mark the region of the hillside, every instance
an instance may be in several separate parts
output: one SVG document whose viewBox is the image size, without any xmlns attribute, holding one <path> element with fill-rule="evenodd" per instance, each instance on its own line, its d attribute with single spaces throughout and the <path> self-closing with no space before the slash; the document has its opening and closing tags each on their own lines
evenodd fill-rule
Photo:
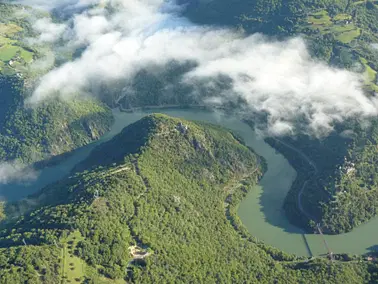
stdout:
<svg viewBox="0 0 378 284">
<path fill-rule="evenodd" d="M 319 1 L 297 0 L 286 1 L 275 0 L 241 1 L 237 0 L 229 1 L 218 0 L 216 1 L 191 1 L 186 3 L 188 7 L 184 14 L 195 23 L 235 27 L 243 31 L 247 34 L 258 32 L 274 37 L 285 38 L 292 36 L 302 36 L 306 41 L 313 57 L 324 61 L 335 67 L 344 68 L 365 74 L 365 92 L 372 94 L 378 91 L 377 79 L 378 61 L 378 51 L 371 45 L 378 42 L 378 1 L 330 0 Z"/>
<path fill-rule="evenodd" d="M 44 43 L 33 43 L 29 39 L 38 35 L 32 27 L 32 23 L 39 19 L 50 19 L 49 14 L 37 11 L 18 5 L 0 4 L 0 123 L 0 161 L 11 161 L 15 160 L 25 163 L 30 163 L 42 160 L 65 153 L 96 140 L 102 135 L 109 130 L 113 120 L 111 112 L 107 106 L 93 98 L 78 97 L 70 102 L 56 99 L 50 100 L 36 106 L 28 107 L 24 106 L 25 101 L 30 95 L 39 77 L 55 66 L 54 58 L 50 62 L 46 59 L 51 52 L 52 44 Z"/>
<path fill-rule="evenodd" d="M 314 226 L 314 222 L 320 222 L 325 232 L 333 234 L 349 231 L 376 216 L 378 205 L 378 195 L 377 186 L 378 182 L 376 162 L 378 153 L 377 148 L 377 122 L 373 121 L 367 128 L 355 127 L 356 132 L 344 137 L 334 133 L 322 141 L 302 137 L 296 140 L 286 136 L 279 142 L 273 140 L 269 141 L 275 148 L 284 154 L 299 173 L 298 177 L 287 197 L 285 206 L 289 217 L 293 223 L 304 226 Z M 310 220 L 298 210 L 298 194 L 302 189 L 302 203 L 307 212 L 314 217 Z M 286 145 L 296 148 L 296 152 Z M 303 154 L 307 157 L 307 161 L 303 158 Z"/>
<path fill-rule="evenodd" d="M 123 82 L 117 82 L 100 94 L 102 102 L 95 98 L 86 98 L 79 96 L 70 101 L 53 98 L 33 108 L 25 108 L 24 103 L 31 93 L 40 76 L 57 66 L 74 58 L 75 50 L 60 54 L 52 43 L 32 43 L 28 38 L 39 38 L 31 23 L 36 19 L 52 19 L 49 14 L 18 5 L 0 4 L 0 88 L 1 92 L 0 111 L 0 161 L 14 161 L 28 163 L 47 161 L 52 156 L 59 156 L 91 142 L 109 130 L 113 120 L 109 107 L 120 106 L 127 109 L 145 106 L 178 105 L 196 105 L 214 94 L 222 92 L 230 83 L 222 77 L 216 80 L 211 92 L 194 91 L 193 86 L 185 85 L 180 76 L 194 68 L 197 63 L 189 61 L 183 63 L 172 60 L 162 72 L 151 72 L 146 69 L 140 70 L 124 89 Z M 286 38 L 298 35 L 305 39 L 313 57 L 335 67 L 348 69 L 362 74 L 365 79 L 364 88 L 367 95 L 374 96 L 377 91 L 378 51 L 372 45 L 378 42 L 378 5 L 376 1 L 329 0 L 321 1 L 294 0 L 286 1 L 277 0 L 241 1 L 237 0 L 229 1 L 217 0 L 213 1 L 189 1 L 183 14 L 196 23 L 233 27 L 246 34 L 261 32 L 273 38 Z M 362 129 L 353 120 L 337 126 L 337 132 L 354 131 L 356 139 L 335 138 L 338 134 L 320 141 L 303 136 L 294 141 L 289 137 L 283 138 L 297 147 L 318 164 L 319 172 L 307 184 L 301 195 L 309 213 L 315 216 L 314 220 L 303 218 L 298 205 L 298 194 L 311 171 L 304 171 L 302 161 L 291 161 L 300 174 L 288 198 L 285 207 L 292 222 L 308 229 L 315 221 L 321 223 L 327 233 L 339 233 L 348 231 L 376 215 L 378 195 L 375 167 L 366 163 L 375 160 L 377 142 L 374 134 L 378 128 L 375 120 L 369 129 Z M 233 109 L 244 105 L 243 99 L 238 99 L 221 107 Z M 350 163 L 356 164 L 356 175 L 346 174 Z M 289 160 L 297 160 L 292 152 L 281 149 Z M 36 68 L 38 62 L 49 62 L 42 68 Z M 52 52 L 56 57 L 49 61 L 45 60 Z M 340 191 L 349 193 L 340 197 Z"/>
<path fill-rule="evenodd" d="M 240 200 L 262 175 L 263 170 L 258 157 L 226 130 L 220 127 L 201 123 L 196 123 L 157 114 L 148 116 L 129 126 L 113 139 L 98 147 L 80 167 L 88 169 L 73 174 L 69 177 L 48 187 L 28 200 L 7 206 L 8 224 L 4 223 L 0 236 L 1 255 L 0 262 L 0 283 L 18 283 L 26 281 L 30 283 L 55 283 L 64 279 L 68 283 L 122 283 L 122 278 L 128 282 L 143 283 L 172 282 L 229 283 L 234 282 L 295 283 L 299 280 L 312 284 L 321 278 L 324 283 L 374 283 L 375 264 L 334 262 L 330 266 L 326 260 L 319 259 L 305 263 L 301 260 L 263 245 L 250 236 L 241 224 L 236 214 L 236 208 Z M 10 218 L 19 210 L 24 210 L 29 205 L 29 212 L 22 217 Z"/>
<path fill-rule="evenodd" d="M 364 89 L 367 96 L 375 96 L 378 91 L 378 50 L 372 46 L 378 42 L 378 1 L 333 0 L 321 1 L 293 0 L 225 1 L 189 1 L 185 15 L 196 23 L 235 27 L 247 34 L 261 32 L 271 37 L 285 38 L 298 35 L 305 39 L 313 57 L 337 68 L 344 68 L 362 74 L 365 80 Z M 280 137 L 281 140 L 296 148 L 316 165 L 317 171 L 297 152 L 273 140 L 269 142 L 286 155 L 299 174 L 286 200 L 285 208 L 288 216 L 293 223 L 312 230 L 315 222 L 321 223 L 324 231 L 331 234 L 346 232 L 376 216 L 378 195 L 376 160 L 378 153 L 376 132 L 378 128 L 377 120 L 373 118 L 369 127 L 362 127 L 355 121 L 348 121 L 336 126 L 335 132 L 319 140 L 303 135 L 296 137 Z M 298 203 L 298 194 L 308 214 L 303 214 Z M 339 133 L 353 133 L 347 138 Z"/>
</svg>

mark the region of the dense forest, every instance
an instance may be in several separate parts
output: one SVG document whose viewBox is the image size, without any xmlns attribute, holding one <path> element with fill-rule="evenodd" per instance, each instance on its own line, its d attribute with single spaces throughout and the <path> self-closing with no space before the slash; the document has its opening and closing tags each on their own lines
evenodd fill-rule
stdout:
<svg viewBox="0 0 378 284">
<path fill-rule="evenodd" d="M 187 121 L 157 114 L 148 116 L 129 126 L 111 140 L 97 147 L 89 157 L 81 163 L 69 177 L 47 187 L 28 199 L 7 205 L 5 209 L 6 218 L 3 222 L 0 233 L 0 283 L 56 283 L 62 281 L 68 283 L 155 283 L 159 282 L 234 283 L 254 282 L 269 283 L 316 283 L 321 278 L 323 283 L 376 283 L 378 267 L 374 263 L 336 260 L 332 262 L 323 258 L 309 260 L 286 254 L 265 245 L 249 235 L 236 214 L 237 204 L 261 177 L 265 167 L 260 158 L 244 145 L 241 139 L 219 126 Z"/>
</svg>

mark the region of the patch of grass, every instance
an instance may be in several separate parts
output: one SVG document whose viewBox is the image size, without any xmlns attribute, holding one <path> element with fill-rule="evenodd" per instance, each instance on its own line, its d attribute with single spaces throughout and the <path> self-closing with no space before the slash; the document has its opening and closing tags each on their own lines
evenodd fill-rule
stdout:
<svg viewBox="0 0 378 284">
<path fill-rule="evenodd" d="M 84 279 L 88 277 L 92 278 L 96 283 L 113 284 L 117 284 L 126 283 L 121 279 L 110 279 L 99 275 L 95 267 L 90 266 L 85 263 L 85 261 L 73 254 L 77 245 L 80 241 L 84 240 L 84 238 L 79 231 L 74 231 L 66 237 L 61 239 L 60 246 L 62 251 L 61 255 L 62 259 L 62 263 L 61 276 L 65 276 L 65 283 L 83 283 Z"/>
<path fill-rule="evenodd" d="M 332 18 L 334 19 L 332 20 L 336 21 L 351 20 L 352 18 L 352 16 L 348 14 L 338 14 Z"/>
<path fill-rule="evenodd" d="M 378 85 L 374 84 L 371 84 L 370 86 L 373 91 L 377 93 L 378 93 Z"/>
<path fill-rule="evenodd" d="M 10 39 L 6 37 L 4 37 L 0 35 L 0 46 L 6 45 L 7 44 L 11 44 L 15 42 L 15 40 Z"/>
<path fill-rule="evenodd" d="M 0 60 L 3 61 L 7 62 L 12 59 L 18 54 L 26 63 L 30 63 L 33 59 L 33 53 L 24 49 L 21 47 L 8 44 L 1 46 L 0 49 Z"/>
<path fill-rule="evenodd" d="M 335 33 L 342 33 L 350 31 L 356 30 L 356 27 L 352 24 L 348 24 L 350 25 L 336 25 L 332 26 L 331 31 Z"/>
<path fill-rule="evenodd" d="M 83 239 L 79 231 L 75 231 L 67 236 L 67 237 L 61 240 L 62 252 L 62 273 L 66 278 L 68 283 L 80 283 L 75 279 L 80 279 L 80 282 L 82 282 L 84 278 L 85 274 L 85 267 L 86 265 L 84 261 L 78 257 L 74 255 L 74 251 L 76 248 L 78 242 Z"/>
<path fill-rule="evenodd" d="M 357 29 L 344 32 L 343 32 L 336 36 L 336 39 L 341 42 L 344 43 L 349 43 L 355 39 L 361 34 L 361 31 L 358 27 Z"/>
<path fill-rule="evenodd" d="M 360 35 L 361 31 L 360 29 L 356 27 L 353 23 L 347 24 L 335 24 L 334 21 L 350 20 L 352 19 L 351 15 L 345 14 L 339 14 L 332 18 L 332 21 L 326 10 L 325 12 L 324 10 L 311 14 L 308 18 L 308 28 L 315 30 L 319 30 L 320 34 L 326 34 L 330 33 L 334 34 L 337 40 L 343 43 L 349 43 Z"/>
<path fill-rule="evenodd" d="M 364 65 L 365 69 L 365 73 L 367 77 L 369 80 L 370 81 L 374 81 L 376 77 L 377 71 L 376 71 L 373 69 L 368 65 L 368 61 L 364 58 L 360 58 L 362 64 Z"/>
<path fill-rule="evenodd" d="M 0 60 L 3 61 L 8 61 L 12 59 L 17 53 L 19 51 L 19 47 L 11 45 L 5 45 L 0 48 Z"/>
<path fill-rule="evenodd" d="M 366 85 L 370 87 L 373 91 L 378 92 L 378 85 L 376 85 L 377 77 L 377 71 L 372 68 L 368 65 L 368 61 L 364 58 L 360 57 L 360 60 L 361 62 L 364 66 L 365 70 L 364 74 L 366 79 Z"/>
<path fill-rule="evenodd" d="M 26 50 L 17 44 L 17 40 L 11 39 L 15 34 L 23 30 L 23 28 L 15 24 L 11 23 L 5 24 L 0 22 L 0 60 L 6 62 L 12 59 L 18 54 L 22 58 L 24 62 L 29 63 L 33 60 L 34 53 L 30 51 Z"/>
<path fill-rule="evenodd" d="M 308 16 L 308 22 L 313 25 L 324 25 L 328 26 L 333 24 L 332 23 L 330 16 L 329 16 L 327 11 L 323 10 L 312 14 Z"/>
<path fill-rule="evenodd" d="M 0 23 L 0 34 L 2 35 L 9 36 L 13 36 L 14 34 L 23 30 L 20 26 L 11 23 L 9 24 Z"/>
<path fill-rule="evenodd" d="M 33 55 L 34 55 L 33 53 L 22 48 L 20 48 L 20 55 L 26 63 L 30 63 L 33 59 Z"/>
</svg>

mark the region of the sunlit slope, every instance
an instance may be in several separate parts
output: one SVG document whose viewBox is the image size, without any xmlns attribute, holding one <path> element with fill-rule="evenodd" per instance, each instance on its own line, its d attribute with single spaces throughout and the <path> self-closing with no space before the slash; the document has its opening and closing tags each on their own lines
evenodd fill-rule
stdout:
<svg viewBox="0 0 378 284">
<path fill-rule="evenodd" d="M 9 230 L 4 229 L 1 233 L 0 245 L 10 247 L 3 250 L 3 255 L 10 255 L 18 246 L 20 251 L 34 251 L 34 256 L 44 249 L 49 251 L 37 264 L 33 256 L 26 259 L 15 275 L 24 281 L 28 279 L 48 283 L 56 279 L 82 282 L 86 279 L 101 283 L 112 283 L 123 279 L 128 282 L 145 283 L 170 282 L 238 283 L 262 281 L 267 283 L 280 282 L 295 283 L 299 279 L 314 283 L 320 278 L 329 283 L 338 283 L 352 279 L 358 282 L 366 281 L 368 277 L 365 265 L 335 263 L 329 269 L 326 261 L 318 260 L 304 265 L 294 257 L 278 251 L 271 250 L 256 242 L 244 229 L 236 214 L 236 207 L 240 200 L 262 175 L 262 167 L 257 156 L 230 133 L 221 127 L 171 118 L 164 115 L 151 115 L 127 127 L 120 134 L 96 149 L 80 167 L 87 169 L 44 189 L 41 193 L 7 208 L 8 219 L 17 211 L 34 205 L 34 209 L 16 222 Z M 17 266 L 16 260 L 10 256 L 1 262 L 0 279 L 9 279 L 11 271 Z M 53 262 L 55 266 L 47 266 L 43 263 L 51 255 L 59 255 Z"/>
</svg>

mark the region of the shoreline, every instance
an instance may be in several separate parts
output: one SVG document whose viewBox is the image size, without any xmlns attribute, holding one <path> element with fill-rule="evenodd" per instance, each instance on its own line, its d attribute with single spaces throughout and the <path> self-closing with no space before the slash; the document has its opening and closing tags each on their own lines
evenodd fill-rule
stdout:
<svg viewBox="0 0 378 284">
<path fill-rule="evenodd" d="M 97 145 L 109 139 L 121 131 L 126 126 L 157 110 L 167 110 L 161 112 L 174 117 L 180 117 L 184 119 L 202 121 L 220 125 L 242 136 L 245 144 L 254 150 L 257 155 L 262 156 L 267 163 L 268 170 L 262 179 L 260 184 L 253 188 L 240 203 L 240 207 L 244 207 L 243 216 L 238 209 L 237 215 L 242 221 L 243 226 L 248 230 L 249 234 L 267 246 L 276 248 L 281 251 L 299 256 L 308 256 L 308 247 L 316 257 L 325 251 L 319 235 L 309 234 L 304 234 L 302 230 L 292 224 L 284 213 L 282 204 L 295 179 L 296 170 L 291 166 L 285 156 L 253 133 L 253 128 L 239 117 L 229 113 L 219 116 L 215 115 L 202 106 L 196 106 L 198 111 L 184 106 L 179 109 L 156 106 L 147 111 L 141 111 L 142 108 L 121 112 L 119 107 L 112 110 L 116 121 L 111 131 L 104 135 L 100 140 L 88 145 L 57 166 L 43 170 L 41 174 L 47 178 L 54 176 L 54 180 L 59 180 L 59 176 L 70 170 L 71 165 L 76 164 L 84 157 Z M 339 235 L 329 235 L 325 236 L 330 246 L 336 254 L 346 253 L 362 255 L 370 252 L 375 243 L 374 237 L 378 223 L 378 219 L 371 223 L 360 227 L 351 233 Z M 17 196 L 24 195 L 17 190 L 24 190 L 29 196 L 41 189 L 39 182 L 28 187 L 18 189 L 16 185 L 8 185 L 10 192 L 18 191 Z M 307 249 L 303 239 L 303 234 L 307 242 Z"/>
</svg>

